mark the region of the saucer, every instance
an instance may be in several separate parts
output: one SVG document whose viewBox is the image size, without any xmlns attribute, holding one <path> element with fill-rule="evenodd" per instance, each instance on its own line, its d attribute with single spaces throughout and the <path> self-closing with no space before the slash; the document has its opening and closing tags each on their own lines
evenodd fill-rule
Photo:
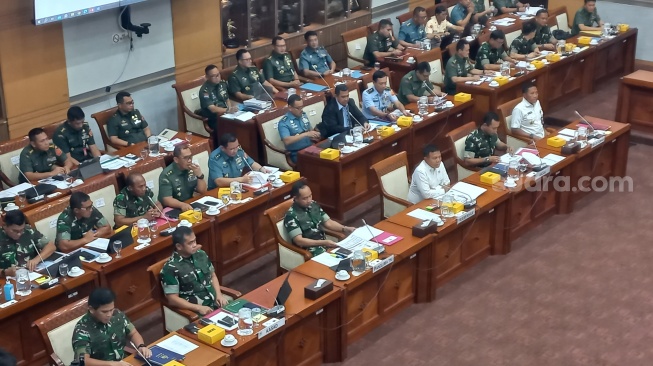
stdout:
<svg viewBox="0 0 653 366">
<path fill-rule="evenodd" d="M 72 273 L 74 272 L 68 272 L 68 276 L 72 277 L 75 278 L 73 277 L 78 277 L 84 274 L 86 272 L 82 269 L 79 270 L 81 271 L 79 271 L 74 274 Z"/>
<path fill-rule="evenodd" d="M 420 115 L 419 118 L 417 115 L 413 117 L 413 121 L 415 122 L 419 122 L 423 121 L 423 119 Z"/>
<path fill-rule="evenodd" d="M 171 147 L 165 147 L 164 150 L 168 152 L 173 152 L 175 148 L 174 146 L 169 146 Z"/>
<path fill-rule="evenodd" d="M 445 222 L 444 224 L 444 221 L 440 221 L 442 222 L 436 222 L 438 228 L 439 227 L 444 226 Z"/>
<path fill-rule="evenodd" d="M 187 227 L 191 228 L 192 226 L 192 224 L 191 223 L 187 224 L 184 224 L 180 223 L 176 226 Z M 232 203 L 234 202 L 233 200 Z"/>
<path fill-rule="evenodd" d="M 345 154 L 351 153 L 355 151 L 353 147 L 346 146 L 341 149 L 341 151 L 344 155 Z"/>
<path fill-rule="evenodd" d="M 340 277 L 340 276 L 336 274 L 335 277 L 337 280 L 341 281 L 345 281 L 351 278 L 351 277 L 348 273 L 346 276 Z"/>
<path fill-rule="evenodd" d="M 96 262 L 99 263 L 103 264 L 106 263 L 110 262 L 113 258 L 110 256 L 105 259 L 103 260 L 102 261 L 101 257 L 97 257 Z"/>
<path fill-rule="evenodd" d="M 230 343 L 225 342 L 224 338 L 220 341 L 221 345 L 227 347 L 231 347 L 237 344 L 238 343 L 237 339 L 234 339 L 234 341 Z"/>
<path fill-rule="evenodd" d="M 493 81 L 489 83 L 489 86 L 493 87 L 497 87 L 500 86 L 498 82 L 494 81 Z"/>
<path fill-rule="evenodd" d="M 283 186 L 284 185 L 283 181 L 282 183 L 278 184 L 280 183 L 272 183 L 272 186 L 275 188 L 279 188 Z"/>
<path fill-rule="evenodd" d="M 220 212 L 219 210 L 214 213 L 210 213 L 208 210 L 204 213 L 207 215 L 212 216 L 218 215 Z"/>
<path fill-rule="evenodd" d="M 510 183 L 507 179 L 504 183 L 504 187 L 511 188 L 513 188 L 517 186 L 516 182 L 514 182 L 514 181 Z"/>
<path fill-rule="evenodd" d="M 532 71 L 536 69 L 535 66 L 530 65 L 526 67 L 527 70 Z"/>
</svg>

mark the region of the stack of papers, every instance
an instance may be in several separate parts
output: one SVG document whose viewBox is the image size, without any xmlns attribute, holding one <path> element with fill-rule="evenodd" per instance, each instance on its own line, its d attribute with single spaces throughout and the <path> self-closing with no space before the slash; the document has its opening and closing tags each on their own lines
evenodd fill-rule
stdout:
<svg viewBox="0 0 653 366">
<path fill-rule="evenodd" d="M 454 193 L 460 193 L 465 196 L 469 196 L 472 200 L 476 199 L 487 190 L 484 188 L 478 187 L 474 185 L 463 182 L 458 182 L 452 187 L 449 192 Z"/>
<path fill-rule="evenodd" d="M 20 184 L 2 191 L 0 191 L 0 198 L 8 198 L 17 196 L 19 192 L 21 192 L 32 187 L 33 187 L 33 185 L 29 183 L 22 183 Z"/>
<path fill-rule="evenodd" d="M 552 166 L 557 163 L 565 159 L 565 157 L 554 154 L 549 154 L 542 158 L 542 162 L 549 166 Z"/>
<path fill-rule="evenodd" d="M 185 355 L 190 352 L 198 348 L 199 346 L 189 341 L 188 341 L 177 335 L 173 335 L 173 336 L 162 341 L 157 344 L 156 345 L 167 350 L 181 355 Z"/>
<path fill-rule="evenodd" d="M 243 122 L 246 121 L 253 119 L 256 115 L 254 113 L 247 111 L 237 111 L 239 112 L 231 113 L 227 113 L 222 115 L 223 118 L 234 120 L 238 120 Z"/>
<path fill-rule="evenodd" d="M 407 215 L 418 219 L 424 221 L 429 220 L 433 221 L 437 221 L 441 220 L 439 215 L 429 211 L 422 209 L 415 209 L 407 214 Z"/>
<path fill-rule="evenodd" d="M 121 168 L 127 166 L 135 164 L 134 162 L 130 161 L 120 158 L 116 158 L 108 160 L 101 162 L 101 165 L 102 169 L 112 170 L 116 170 Z"/>
<path fill-rule="evenodd" d="M 517 19 L 511 18 L 501 18 L 503 19 L 499 19 L 493 22 L 494 25 L 499 26 L 509 26 L 513 24 L 516 20 Z"/>
</svg>

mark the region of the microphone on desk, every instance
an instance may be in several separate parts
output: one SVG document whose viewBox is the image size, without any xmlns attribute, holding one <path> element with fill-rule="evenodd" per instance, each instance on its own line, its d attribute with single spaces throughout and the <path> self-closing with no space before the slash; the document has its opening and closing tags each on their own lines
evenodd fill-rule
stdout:
<svg viewBox="0 0 653 366">
<path fill-rule="evenodd" d="M 49 271 L 48 267 L 45 263 L 45 261 L 42 256 L 37 246 L 32 241 L 31 245 L 32 245 L 41 261 L 44 265 L 47 275 L 48 273 L 49 281 L 46 282 L 40 285 L 40 288 L 45 289 L 52 287 L 57 284 L 59 283 L 59 279 L 56 277 L 52 277 L 51 273 Z"/>
<path fill-rule="evenodd" d="M 546 164 L 542 161 L 540 152 L 534 140 L 531 140 L 531 142 L 537 152 L 537 156 L 540 161 L 540 162 L 539 166 L 533 166 L 533 171 L 538 172 L 542 170 L 546 167 Z"/>
<path fill-rule="evenodd" d="M 347 112 L 350 117 L 353 118 L 356 123 L 363 128 L 364 132 L 368 135 L 369 138 L 370 131 L 366 129 L 364 125 L 357 119 L 353 116 L 353 115 L 349 110 L 348 105 L 347 108 Z"/>
<path fill-rule="evenodd" d="M 591 129 L 591 131 L 589 135 L 588 134 L 588 138 L 592 138 L 596 137 L 596 130 L 592 124 L 582 116 L 579 112 L 575 110 L 575 114 L 580 118 L 582 122 L 588 125 Z"/>
<path fill-rule="evenodd" d="M 385 251 L 385 247 L 377 241 L 373 233 L 368 225 L 365 220 L 366 219 L 362 219 L 362 221 L 364 225 L 371 235 L 371 240 L 377 244 L 377 248 L 374 249 L 379 253 L 379 254 L 384 252 Z"/>
<path fill-rule="evenodd" d="M 134 348 L 138 354 L 142 357 L 149 366 L 153 366 L 152 365 L 149 361 L 140 351 L 133 342 L 134 341 L 130 341 L 130 343 Z"/>
<path fill-rule="evenodd" d="M 33 189 L 36 194 L 36 196 L 28 200 L 28 202 L 32 203 L 40 201 L 44 199 L 46 197 L 45 196 L 40 194 L 33 184 L 32 187 Z M 31 184 L 29 179 L 26 176 L 23 171 L 19 168 L 19 164 L 15 164 L 16 169 L 17 169 L 26 181 L 27 183 Z"/>
<path fill-rule="evenodd" d="M 149 195 L 148 196 L 146 192 L 146 196 L 150 202 L 151 202 L 153 207 L 157 209 L 157 210 L 160 214 L 166 221 L 169 227 L 170 232 L 174 231 L 174 229 L 171 225 L 169 220 L 162 211 L 156 204 Z"/>
<path fill-rule="evenodd" d="M 272 103 L 274 104 L 276 110 L 278 107 L 275 100 L 274 99 L 264 86 L 259 81 L 258 84 L 263 90 L 270 98 Z"/>
<path fill-rule="evenodd" d="M 313 69 L 317 72 L 319 76 L 325 83 L 329 88 L 332 88 L 332 86 L 325 80 L 321 74 L 317 69 L 316 65 L 312 65 Z"/>
</svg>

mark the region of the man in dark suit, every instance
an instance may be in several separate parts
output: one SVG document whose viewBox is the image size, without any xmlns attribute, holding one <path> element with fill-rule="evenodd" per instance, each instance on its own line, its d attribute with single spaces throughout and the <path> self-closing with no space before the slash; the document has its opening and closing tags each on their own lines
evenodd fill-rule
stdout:
<svg viewBox="0 0 653 366">
<path fill-rule="evenodd" d="M 352 99 L 350 101 L 348 87 L 344 84 L 340 84 L 335 87 L 334 96 L 328 102 L 322 114 L 322 122 L 317 127 L 323 137 L 328 137 L 348 130 L 351 128 L 361 124 L 367 129 L 370 127 L 367 119 L 356 105 Z"/>
</svg>

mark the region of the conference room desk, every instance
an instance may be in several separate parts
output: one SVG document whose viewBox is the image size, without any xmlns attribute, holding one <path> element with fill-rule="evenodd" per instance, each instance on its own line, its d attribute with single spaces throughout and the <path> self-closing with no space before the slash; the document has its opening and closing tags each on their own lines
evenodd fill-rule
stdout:
<svg viewBox="0 0 653 366">
<path fill-rule="evenodd" d="M 630 123 L 633 130 L 653 136 L 653 105 L 650 100 L 653 100 L 653 72 L 644 70 L 639 70 L 623 77 L 620 88 L 617 106 L 616 116 L 615 120 L 625 123 Z"/>
<path fill-rule="evenodd" d="M 418 49 L 414 47 L 409 47 L 404 50 L 403 57 L 401 61 L 394 61 L 382 58 L 380 62 L 381 68 L 389 68 L 393 72 L 393 76 L 391 81 L 391 85 L 395 86 L 394 90 L 398 90 L 400 82 L 404 75 L 417 68 L 417 61 L 411 63 L 407 61 L 410 56 L 415 58 L 420 55 L 428 51 Z"/>
<path fill-rule="evenodd" d="M 230 365 L 235 366 L 281 365 L 286 366 L 300 365 L 304 366 L 343 361 L 346 350 L 340 325 L 343 317 L 342 298 L 343 293 L 341 287 L 335 286 L 330 292 L 315 300 L 304 298 L 304 288 L 315 281 L 315 279 L 292 270 L 288 278 L 292 291 L 285 304 L 286 324 L 260 339 L 256 334 L 263 328 L 257 328 L 252 336 L 239 336 L 236 330 L 226 332 L 234 335 L 239 342 L 233 347 L 225 347 L 218 342 L 209 346 L 230 356 Z M 275 306 L 275 299 L 279 289 L 288 275 L 285 274 L 241 297 L 252 302 L 268 308 Z M 178 332 L 196 341 L 198 337 L 181 328 Z"/>
<path fill-rule="evenodd" d="M 375 130 L 369 133 L 375 138 L 368 146 L 349 154 L 344 154 L 334 160 L 323 159 L 304 150 L 298 153 L 297 169 L 308 181 L 315 201 L 319 202 L 324 210 L 332 217 L 341 220 L 346 212 L 366 201 L 379 195 L 379 186 L 373 171 L 369 170 L 371 165 L 399 152 L 410 150 L 412 128 L 403 128 L 389 136 L 380 139 Z"/>
<path fill-rule="evenodd" d="M 430 302 L 436 300 L 436 289 L 481 261 L 490 255 L 506 254 L 506 242 L 509 238 L 505 236 L 505 226 L 509 197 L 508 192 L 489 189 L 478 197 L 474 215 L 459 224 L 455 218 L 446 219 L 444 225 L 434 234 L 430 245 L 418 253 L 419 258 L 417 298 L 419 302 Z M 427 199 L 404 210 L 392 216 L 383 222 L 374 226 L 392 232 L 391 228 L 384 225 L 390 223 L 410 229 L 414 226 L 422 223 L 422 220 L 406 215 L 416 209 L 424 209 L 431 204 L 437 204 L 436 200 Z M 439 213 L 439 209 L 434 212 Z"/>
<path fill-rule="evenodd" d="M 611 185 L 618 188 L 619 179 L 613 181 L 609 178 L 626 177 L 626 173 L 631 125 L 589 116 L 584 116 L 590 123 L 610 126 L 611 134 L 605 136 L 605 141 L 592 148 L 588 146 L 575 154 L 575 159 L 570 167 L 570 177 L 569 207 L 573 207 L 573 204 L 593 190 L 592 183 L 596 183 L 596 188 L 603 188 Z M 550 151 L 561 156 L 561 148 L 555 148 L 547 145 L 545 138 L 536 142 L 538 149 Z M 564 127 L 576 130 L 579 121 L 575 121 Z M 600 176 L 608 180 L 601 183 L 595 180 Z"/>
<path fill-rule="evenodd" d="M 548 218 L 556 214 L 570 213 L 574 208 L 568 191 L 558 191 L 553 181 L 557 176 L 570 176 L 573 163 L 575 159 L 575 155 L 571 155 L 550 167 L 550 173 L 536 180 L 523 174 L 516 183 L 516 187 L 506 188 L 503 180 L 491 185 L 480 181 L 480 172 L 475 173 L 464 179 L 464 181 L 493 191 L 504 191 L 510 193 L 506 211 L 505 240 L 500 253 L 505 254 L 511 252 L 511 243 L 525 233 L 534 228 Z M 544 149 L 539 149 L 542 157 L 554 152 Z"/>
<path fill-rule="evenodd" d="M 33 288 L 31 294 L 25 297 L 16 296 L 17 303 L 8 306 L 0 309 L 0 329 L 4 329 L 0 334 L 0 346 L 16 357 L 19 365 L 41 366 L 49 363 L 49 354 L 45 351 L 45 347 L 38 329 L 32 326 L 33 322 L 57 309 L 77 301 L 87 296 L 98 284 L 97 274 L 92 271 L 87 271 L 82 275 L 75 278 L 68 277 L 60 279 L 61 283 L 51 288 L 45 290 L 38 288 Z M 0 305 L 5 303 L 4 292 L 0 298 Z"/>
<path fill-rule="evenodd" d="M 634 66 L 637 38 L 638 32 L 637 28 L 632 28 L 625 32 L 617 34 L 614 38 L 600 42 L 596 47 L 596 54 L 594 58 L 594 64 L 589 66 L 592 70 L 594 88 L 600 82 L 612 76 L 620 76 L 634 72 Z M 566 42 L 575 42 L 573 38 Z"/>
<path fill-rule="evenodd" d="M 229 355 L 214 349 L 200 341 L 187 337 L 176 332 L 171 332 L 148 346 L 150 347 L 156 344 L 175 335 L 180 337 L 198 346 L 199 347 L 186 354 L 184 360 L 182 361 L 184 366 L 224 366 L 229 365 Z M 136 358 L 134 355 L 130 355 L 123 360 L 133 366 L 143 365 L 147 365 L 146 362 Z"/>
<path fill-rule="evenodd" d="M 546 67 L 546 76 L 543 89 L 538 90 L 540 97 L 539 99 L 543 110 L 547 111 L 554 106 L 568 101 L 576 96 L 588 94 L 592 91 L 594 82 L 594 77 L 591 65 L 595 64 L 595 59 L 597 54 L 595 48 L 591 47 L 583 51 L 560 59 L 560 61 L 549 63 Z"/>
</svg>

